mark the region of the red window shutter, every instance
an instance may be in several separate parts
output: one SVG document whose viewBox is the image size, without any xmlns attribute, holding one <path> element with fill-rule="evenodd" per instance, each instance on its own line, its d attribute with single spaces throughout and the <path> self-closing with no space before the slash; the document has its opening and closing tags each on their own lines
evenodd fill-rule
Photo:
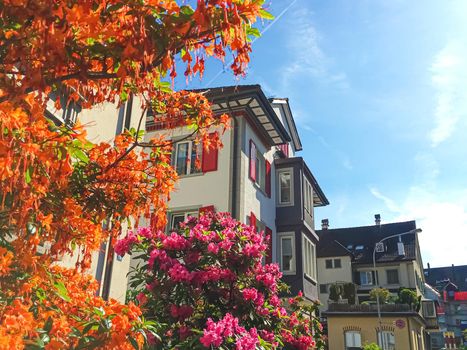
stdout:
<svg viewBox="0 0 467 350">
<path fill-rule="evenodd" d="M 269 238 L 268 246 L 267 249 L 266 254 L 266 258 L 265 260 L 266 264 L 272 263 L 272 230 L 268 227 L 266 227 L 265 230 L 265 236 Z"/>
<path fill-rule="evenodd" d="M 270 199 L 271 195 L 271 164 L 270 162 L 266 160 L 265 166 L 266 168 L 266 173 L 265 188 L 266 194 Z"/>
<path fill-rule="evenodd" d="M 216 171 L 218 167 L 218 151 L 217 147 L 215 148 L 211 148 L 207 149 L 203 146 L 202 158 L 201 160 L 202 172 L 205 172 Z M 208 137 L 213 138 L 215 133 L 211 133 Z"/>
<path fill-rule="evenodd" d="M 199 216 L 204 215 L 208 213 L 215 213 L 215 210 L 214 205 L 209 205 L 211 206 L 207 206 L 199 208 Z"/>
<path fill-rule="evenodd" d="M 252 140 L 250 138 L 250 157 L 249 176 L 251 180 L 256 181 L 256 173 L 257 175 L 256 166 L 256 146 Z"/>
<path fill-rule="evenodd" d="M 250 223 L 249 222 L 250 226 L 253 226 L 256 230 L 256 217 L 252 211 L 250 214 L 250 219 L 249 217 Z"/>
</svg>

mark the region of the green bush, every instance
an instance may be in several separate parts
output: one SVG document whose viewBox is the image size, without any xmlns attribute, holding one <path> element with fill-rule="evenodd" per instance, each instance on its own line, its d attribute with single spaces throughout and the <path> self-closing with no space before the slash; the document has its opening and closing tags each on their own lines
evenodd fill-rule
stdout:
<svg viewBox="0 0 467 350">
<path fill-rule="evenodd" d="M 345 283 L 343 286 L 343 298 L 347 299 L 349 304 L 355 304 L 356 300 L 355 286 L 353 283 L 349 282 L 350 283 Z"/>
<path fill-rule="evenodd" d="M 381 348 L 375 343 L 371 343 L 369 344 L 365 344 L 363 348 L 363 350 L 381 350 Z"/>
<path fill-rule="evenodd" d="M 380 304 L 384 304 L 387 303 L 390 297 L 390 293 L 388 289 L 382 288 L 375 288 L 371 290 L 369 294 L 370 295 L 370 299 L 376 302 L 379 296 L 379 302 Z"/>
</svg>

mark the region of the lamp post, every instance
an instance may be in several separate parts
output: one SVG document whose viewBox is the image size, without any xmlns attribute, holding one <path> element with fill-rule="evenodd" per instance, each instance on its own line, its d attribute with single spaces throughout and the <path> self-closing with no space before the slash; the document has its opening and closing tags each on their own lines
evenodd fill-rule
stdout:
<svg viewBox="0 0 467 350">
<path fill-rule="evenodd" d="M 396 237 L 401 237 L 410 234 L 414 234 L 422 232 L 423 231 L 419 228 L 411 230 L 410 231 L 392 235 L 384 238 L 375 244 L 373 251 L 373 267 L 375 278 L 375 283 L 377 288 L 379 288 L 379 280 L 376 268 L 376 246 L 380 243 L 382 243 L 387 240 Z M 379 293 L 376 293 L 377 310 L 379 326 L 380 326 L 380 331 L 382 325 L 381 314 L 379 298 Z"/>
</svg>

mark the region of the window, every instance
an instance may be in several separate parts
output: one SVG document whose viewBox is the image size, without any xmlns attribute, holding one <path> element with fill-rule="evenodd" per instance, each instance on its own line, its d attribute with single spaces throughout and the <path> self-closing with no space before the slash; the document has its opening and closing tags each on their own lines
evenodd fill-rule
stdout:
<svg viewBox="0 0 467 350">
<path fill-rule="evenodd" d="M 341 259 L 326 259 L 325 261 L 325 265 L 326 269 L 339 268 L 341 268 Z"/>
<path fill-rule="evenodd" d="M 194 217 L 198 217 L 198 211 L 188 211 L 186 212 L 180 212 L 170 213 L 170 218 L 169 222 L 170 222 L 169 230 L 175 230 L 179 228 L 181 223 L 182 223 L 190 216 Z"/>
<path fill-rule="evenodd" d="M 202 148 L 200 145 L 196 145 L 193 141 L 182 141 L 175 144 L 175 168 L 179 176 L 186 175 L 202 172 L 200 167 L 198 163 L 201 158 L 201 152 Z M 195 160 L 198 159 L 198 162 Z"/>
<path fill-rule="evenodd" d="M 373 273 L 370 271 L 360 271 L 360 284 L 363 285 L 373 285 Z"/>
<path fill-rule="evenodd" d="M 423 304 L 423 316 L 426 317 L 436 317 L 436 315 L 434 303 L 433 301 L 423 301 L 422 306 Z"/>
<path fill-rule="evenodd" d="M 393 332 L 389 331 L 381 331 L 379 332 L 378 333 L 378 344 L 381 348 L 383 350 L 395 350 L 395 337 Z"/>
<path fill-rule="evenodd" d="M 334 268 L 341 268 L 341 259 L 334 259 Z"/>
<path fill-rule="evenodd" d="M 304 177 L 304 207 L 307 212 L 312 216 L 313 216 L 313 191 L 312 186 L 306 177 L 305 179 Z"/>
<path fill-rule="evenodd" d="M 364 246 L 362 245 L 357 245 L 356 247 L 355 245 L 355 250 L 363 250 L 364 248 Z"/>
<path fill-rule="evenodd" d="M 391 270 L 386 270 L 387 278 L 387 283 L 390 284 L 399 284 L 399 280 L 398 269 L 389 269 Z"/>
<path fill-rule="evenodd" d="M 305 274 L 315 280 L 316 280 L 316 247 L 309 238 L 302 234 L 303 240 L 302 238 L 303 250 L 303 269 Z"/>
<path fill-rule="evenodd" d="M 271 164 L 265 159 L 263 154 L 258 150 L 254 142 L 250 139 L 250 153 L 249 172 L 249 176 L 252 181 L 269 197 L 271 196 Z"/>
<path fill-rule="evenodd" d="M 282 169 L 277 172 L 278 176 L 277 175 L 278 181 L 278 205 L 293 205 L 293 169 L 289 169 Z"/>
<path fill-rule="evenodd" d="M 354 350 L 361 349 L 362 345 L 360 332 L 356 331 L 347 331 L 344 333 L 345 337 L 345 349 L 348 350 Z"/>
<path fill-rule="evenodd" d="M 294 233 L 287 233 L 285 234 L 279 234 L 280 240 L 279 238 L 280 245 L 279 243 L 280 252 L 279 257 L 280 255 L 280 265 L 281 271 L 285 274 L 295 274 L 295 238 Z"/>
<path fill-rule="evenodd" d="M 325 294 L 329 293 L 328 292 L 328 284 L 320 284 L 320 293 Z"/>
</svg>

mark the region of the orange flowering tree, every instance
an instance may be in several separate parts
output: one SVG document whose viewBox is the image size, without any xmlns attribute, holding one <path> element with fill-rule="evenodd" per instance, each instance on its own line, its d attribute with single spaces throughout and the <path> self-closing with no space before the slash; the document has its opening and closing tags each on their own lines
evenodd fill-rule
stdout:
<svg viewBox="0 0 467 350">
<path fill-rule="evenodd" d="M 236 75 L 243 74 L 249 60 L 250 38 L 259 32 L 252 26 L 259 17 L 268 19 L 270 15 L 263 9 L 263 0 L 198 0 L 195 8 L 185 1 L 163 0 L 111 0 L 105 1 L 83 0 L 5 0 L 0 3 L 0 325 L 0 349 L 30 348 L 63 349 L 105 348 L 118 349 L 145 347 L 148 332 L 158 333 L 157 324 L 144 319 L 139 308 L 133 304 L 123 305 L 114 300 L 105 301 L 95 295 L 96 282 L 84 273 L 89 268 L 91 255 L 103 241 L 120 234 L 123 222 L 134 223 L 154 211 L 154 230 L 165 225 L 165 203 L 177 177 L 169 162 L 170 143 L 161 137 L 143 143 L 141 125 L 148 109 L 154 111 L 155 119 L 171 127 L 190 126 L 197 141 L 208 147 L 220 147 L 218 139 L 209 139 L 208 126 L 225 125 L 226 116 L 214 117 L 205 96 L 191 92 L 174 92 L 164 80 L 177 77 L 176 61 L 182 61 L 185 76 L 203 75 L 205 59 L 211 56 L 223 60 L 228 52 L 233 55 L 232 71 Z M 132 96 L 141 103 L 143 112 L 137 129 L 127 130 L 110 143 L 92 144 L 86 137 L 86 127 L 78 124 L 65 125 L 49 120 L 47 105 L 53 102 L 58 109 L 77 103 L 84 109 L 90 109 L 98 104 L 109 103 L 119 106 Z M 74 270 L 61 267 L 56 262 L 65 254 L 75 254 L 77 262 Z M 66 96 L 64 106 L 61 98 L 53 100 L 50 96 Z M 49 247 L 38 254 L 38 247 L 45 244 Z"/>
</svg>

